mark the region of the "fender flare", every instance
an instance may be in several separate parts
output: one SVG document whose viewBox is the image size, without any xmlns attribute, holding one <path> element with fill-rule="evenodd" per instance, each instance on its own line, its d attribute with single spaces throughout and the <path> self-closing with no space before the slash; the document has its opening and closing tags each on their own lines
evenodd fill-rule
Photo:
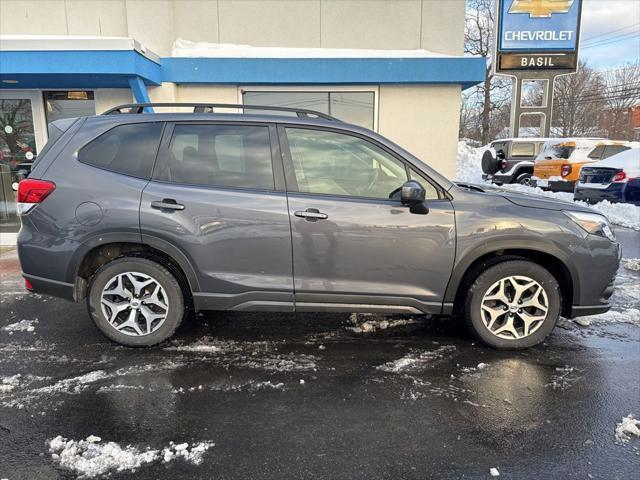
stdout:
<svg viewBox="0 0 640 480">
<path fill-rule="evenodd" d="M 87 254 L 91 251 L 100 246 L 114 243 L 127 243 L 148 246 L 163 253 L 172 259 L 181 269 L 184 273 L 186 277 L 192 292 L 198 292 L 200 289 L 198 278 L 190 260 L 182 251 L 167 241 L 154 236 L 146 235 L 130 232 L 112 232 L 108 233 L 95 235 L 84 241 L 80 245 L 76 250 L 69 263 L 67 270 L 67 281 L 74 284 L 78 275 L 79 269 Z"/>
<path fill-rule="evenodd" d="M 570 253 L 562 250 L 551 244 L 536 239 L 528 238 L 523 238 L 519 239 L 511 239 L 479 244 L 471 250 L 465 253 L 463 257 L 456 260 L 450 279 L 445 292 L 444 303 L 451 303 L 455 301 L 456 295 L 462 281 L 469 268 L 479 259 L 488 254 L 508 250 L 529 251 L 533 253 L 541 253 L 555 258 L 567 271 L 571 280 L 572 286 L 572 294 L 574 299 L 579 297 L 580 288 L 577 270 L 570 257 Z M 525 249 L 522 245 L 526 245 Z"/>
</svg>

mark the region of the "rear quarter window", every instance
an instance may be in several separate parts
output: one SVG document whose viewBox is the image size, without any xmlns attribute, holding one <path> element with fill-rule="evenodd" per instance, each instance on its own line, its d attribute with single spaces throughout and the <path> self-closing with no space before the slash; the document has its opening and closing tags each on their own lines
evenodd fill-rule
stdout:
<svg viewBox="0 0 640 480">
<path fill-rule="evenodd" d="M 531 157 L 535 156 L 536 147 L 534 143 L 524 142 L 514 142 L 511 147 L 511 157 Z"/>
<path fill-rule="evenodd" d="M 153 122 L 151 123 L 140 123 L 119 125 L 104 133 L 81 148 L 78 154 L 78 161 L 99 168 L 135 177 L 147 179 L 151 177 L 155 157 L 162 132 L 163 122 Z"/>
</svg>

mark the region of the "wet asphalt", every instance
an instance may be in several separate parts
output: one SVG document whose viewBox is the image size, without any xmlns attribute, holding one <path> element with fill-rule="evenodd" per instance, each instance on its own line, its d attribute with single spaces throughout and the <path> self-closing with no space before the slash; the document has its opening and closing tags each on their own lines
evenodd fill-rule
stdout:
<svg viewBox="0 0 640 480">
<path fill-rule="evenodd" d="M 171 442 L 215 441 L 198 466 L 180 459 L 168 463 L 155 462 L 132 472 L 113 472 L 112 479 L 361 479 L 490 478 L 490 468 L 497 468 L 501 478 L 636 479 L 640 468 L 640 438 L 619 446 L 614 437 L 615 424 L 630 413 L 640 416 L 640 327 L 623 323 L 592 323 L 588 328 L 564 320 L 544 344 L 522 352 L 498 351 L 483 347 L 452 319 L 342 315 L 209 313 L 188 318 L 172 340 L 150 349 L 131 349 L 118 346 L 103 338 L 88 318 L 84 305 L 23 293 L 14 251 L 0 255 L 0 327 L 32 319 L 33 332 L 0 330 L 0 376 L 22 375 L 12 391 L 0 393 L 0 478 L 37 480 L 77 478 L 77 473 L 60 468 L 48 450 L 48 440 L 58 436 L 79 440 L 93 434 L 124 446 L 159 449 Z M 622 271 L 613 309 L 640 308 L 638 272 Z M 640 258 L 639 232 L 617 230 L 626 258 Z M 350 331 L 366 322 L 379 327 L 385 319 L 401 325 L 366 333 Z M 408 356 L 416 361 L 405 363 L 395 362 Z M 93 372 L 94 377 L 77 377 Z"/>
</svg>

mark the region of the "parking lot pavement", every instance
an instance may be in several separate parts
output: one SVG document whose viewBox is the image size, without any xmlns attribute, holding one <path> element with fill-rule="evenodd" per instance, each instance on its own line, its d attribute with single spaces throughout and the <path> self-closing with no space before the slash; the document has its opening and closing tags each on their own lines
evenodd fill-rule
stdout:
<svg viewBox="0 0 640 480">
<path fill-rule="evenodd" d="M 23 293 L 15 252 L 0 256 L 0 478 L 37 480 L 111 474 L 110 478 L 235 479 L 367 478 L 491 478 L 490 469 L 495 468 L 502 478 L 632 478 L 639 469 L 640 439 L 615 438 L 616 424 L 630 413 L 640 417 L 640 326 L 623 322 L 638 318 L 638 271 L 622 270 L 614 307 L 619 315 L 592 320 L 587 328 L 565 320 L 544 345 L 521 352 L 494 351 L 479 345 L 452 319 L 367 316 L 209 313 L 188 319 L 172 340 L 150 349 L 127 349 L 106 341 L 88 319 L 83 305 Z M 637 232 L 618 231 L 627 258 L 640 258 Z"/>
</svg>

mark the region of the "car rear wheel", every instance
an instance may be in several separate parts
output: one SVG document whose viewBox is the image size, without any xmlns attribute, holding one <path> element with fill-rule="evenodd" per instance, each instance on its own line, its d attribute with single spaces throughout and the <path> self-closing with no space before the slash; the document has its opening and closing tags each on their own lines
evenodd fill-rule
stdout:
<svg viewBox="0 0 640 480">
<path fill-rule="evenodd" d="M 516 182 L 519 184 L 527 186 L 531 186 L 531 180 L 532 174 L 530 173 L 522 173 L 516 178 Z"/>
<path fill-rule="evenodd" d="M 89 312 L 97 327 L 110 339 L 127 346 L 151 346 L 171 337 L 183 319 L 185 312 L 183 293 L 177 280 L 170 272 L 161 265 L 148 259 L 135 257 L 125 257 L 113 261 L 101 267 L 92 278 L 87 298 Z"/>
<path fill-rule="evenodd" d="M 561 300 L 558 282 L 550 272 L 538 264 L 525 260 L 514 260 L 500 263 L 491 267 L 478 276 L 468 291 L 465 304 L 465 316 L 468 324 L 475 335 L 488 345 L 497 348 L 514 349 L 530 347 L 543 341 L 555 327 L 560 314 Z"/>
</svg>

